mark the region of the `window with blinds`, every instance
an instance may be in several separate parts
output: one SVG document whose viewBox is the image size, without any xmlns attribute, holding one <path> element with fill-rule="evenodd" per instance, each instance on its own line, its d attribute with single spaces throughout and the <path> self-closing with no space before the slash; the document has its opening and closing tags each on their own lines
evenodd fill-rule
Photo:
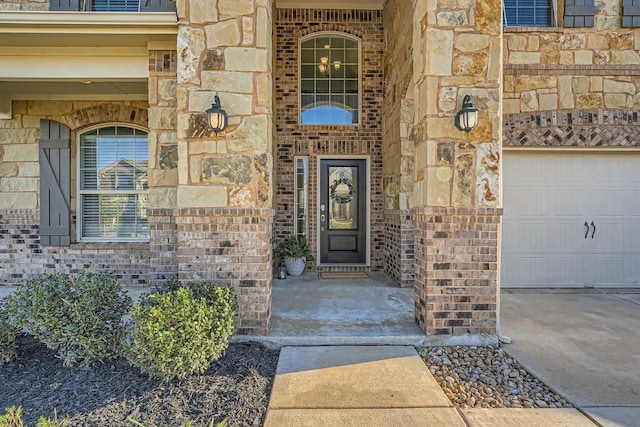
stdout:
<svg viewBox="0 0 640 427">
<path fill-rule="evenodd" d="M 504 26 L 512 27 L 513 26 L 536 27 L 549 27 L 554 26 L 553 11 L 553 7 L 552 0 L 504 0 L 503 4 Z"/>
<path fill-rule="evenodd" d="M 138 12 L 139 8 L 139 0 L 90 0 L 89 7 L 90 5 L 90 11 L 101 12 Z"/>
<path fill-rule="evenodd" d="M 300 44 L 300 124 L 358 124 L 360 120 L 360 44 L 358 39 L 347 35 L 323 32 L 313 34 L 302 39 Z"/>
<path fill-rule="evenodd" d="M 79 145 L 79 196 L 78 225 L 80 241 L 118 241 L 147 240 L 149 235 L 147 215 L 148 179 L 148 153 L 147 132 L 127 127 L 112 126 L 94 130 L 81 135 Z"/>
</svg>

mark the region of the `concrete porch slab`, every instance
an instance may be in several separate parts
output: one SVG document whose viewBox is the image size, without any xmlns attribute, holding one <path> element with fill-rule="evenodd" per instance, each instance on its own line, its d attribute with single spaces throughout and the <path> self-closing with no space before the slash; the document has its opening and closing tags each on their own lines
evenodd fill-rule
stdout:
<svg viewBox="0 0 640 427">
<path fill-rule="evenodd" d="M 440 427 L 444 426 L 451 427 L 466 427 L 466 425 L 455 408 L 403 408 L 401 409 L 334 409 L 328 410 L 310 409 L 270 410 L 265 421 L 264 427 L 332 427 L 341 426 L 364 427 Z"/>
<path fill-rule="evenodd" d="M 523 427 L 542 426 L 565 427 L 592 427 L 596 425 L 576 409 L 537 409 L 529 408 L 525 409 L 511 408 L 503 408 L 501 409 L 461 409 L 461 412 L 466 420 L 469 427 Z"/>
<path fill-rule="evenodd" d="M 403 346 L 334 346 L 332 347 L 284 347 L 281 351 L 271 396 L 270 409 L 300 409 L 393 408 L 448 407 L 452 406 L 413 347 Z"/>
</svg>

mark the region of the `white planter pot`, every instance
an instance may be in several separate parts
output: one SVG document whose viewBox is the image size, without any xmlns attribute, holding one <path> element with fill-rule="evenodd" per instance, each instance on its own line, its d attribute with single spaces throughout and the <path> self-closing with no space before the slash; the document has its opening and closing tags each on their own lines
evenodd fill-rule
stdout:
<svg viewBox="0 0 640 427">
<path fill-rule="evenodd" d="M 298 276 L 302 274 L 304 270 L 306 261 L 305 258 L 294 258 L 286 257 L 284 260 L 287 271 L 288 274 L 292 276 Z"/>
</svg>

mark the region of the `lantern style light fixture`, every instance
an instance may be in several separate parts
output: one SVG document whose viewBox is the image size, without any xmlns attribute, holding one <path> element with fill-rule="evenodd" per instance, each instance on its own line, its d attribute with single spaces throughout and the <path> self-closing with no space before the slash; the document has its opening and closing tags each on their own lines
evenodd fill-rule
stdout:
<svg viewBox="0 0 640 427">
<path fill-rule="evenodd" d="M 456 126 L 463 130 L 468 134 L 469 134 L 476 125 L 478 121 L 478 109 L 476 109 L 471 101 L 471 95 L 468 94 L 463 97 L 463 104 L 461 109 L 456 115 Z"/>
<path fill-rule="evenodd" d="M 225 130 L 228 124 L 228 117 L 226 112 L 222 109 L 218 95 L 216 95 L 213 103 L 210 109 L 206 110 L 208 122 L 211 127 L 216 135 L 220 132 Z"/>
</svg>

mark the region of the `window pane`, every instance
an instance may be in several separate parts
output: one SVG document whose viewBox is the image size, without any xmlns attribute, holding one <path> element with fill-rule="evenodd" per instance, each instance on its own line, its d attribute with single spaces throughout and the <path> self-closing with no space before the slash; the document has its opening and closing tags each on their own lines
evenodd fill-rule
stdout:
<svg viewBox="0 0 640 427">
<path fill-rule="evenodd" d="M 147 201 L 147 194 L 126 195 L 82 195 L 82 236 L 92 238 L 136 239 L 148 237 L 148 222 L 146 213 Z"/>
<path fill-rule="evenodd" d="M 359 110 L 358 100 L 360 71 L 358 62 L 359 56 L 358 41 L 348 36 L 323 33 L 302 41 L 300 45 L 300 55 L 303 60 L 301 65 L 300 88 L 301 95 L 300 112 L 300 121 L 304 124 L 350 124 L 357 123 L 358 114 L 354 114 L 354 110 Z M 348 102 L 356 102 L 352 105 L 344 100 L 347 94 L 356 95 Z M 307 63 L 311 59 L 313 63 Z"/>
<path fill-rule="evenodd" d="M 504 0 L 503 4 L 505 15 L 505 26 L 532 26 L 547 27 L 552 25 L 551 14 L 551 0 Z"/>
<path fill-rule="evenodd" d="M 148 237 L 148 228 L 146 218 L 146 194 L 139 194 L 148 190 L 148 142 L 146 133 L 132 128 L 118 127 L 107 127 L 80 136 L 80 188 L 82 232 L 81 237 L 88 238 L 100 238 L 135 239 Z M 93 194 L 85 194 L 89 190 Z"/>
</svg>

